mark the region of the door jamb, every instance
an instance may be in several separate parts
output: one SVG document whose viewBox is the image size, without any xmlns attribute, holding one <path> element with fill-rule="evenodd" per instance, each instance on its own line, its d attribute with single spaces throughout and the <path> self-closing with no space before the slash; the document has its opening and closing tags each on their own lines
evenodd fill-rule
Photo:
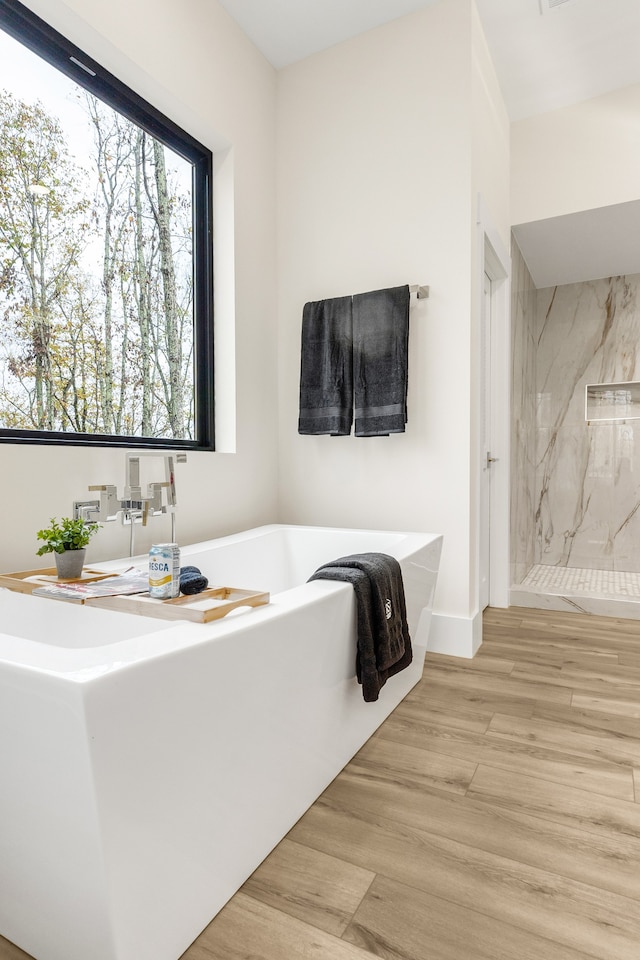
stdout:
<svg viewBox="0 0 640 960">
<path fill-rule="evenodd" d="M 509 607 L 510 561 L 510 448 L 511 370 L 510 292 L 511 260 L 494 225 L 482 196 L 478 195 L 477 233 L 479 281 L 476 288 L 480 296 L 484 296 L 484 273 L 488 274 L 492 282 L 491 381 L 491 405 L 489 431 L 492 454 L 500 458 L 492 467 L 490 515 L 491 519 L 489 534 L 490 540 L 489 605 L 499 607 Z M 480 550 L 480 516 L 477 520 L 477 543 Z M 481 471 L 484 451 L 479 451 L 478 464 Z M 478 578 L 480 559 L 478 555 Z"/>
</svg>

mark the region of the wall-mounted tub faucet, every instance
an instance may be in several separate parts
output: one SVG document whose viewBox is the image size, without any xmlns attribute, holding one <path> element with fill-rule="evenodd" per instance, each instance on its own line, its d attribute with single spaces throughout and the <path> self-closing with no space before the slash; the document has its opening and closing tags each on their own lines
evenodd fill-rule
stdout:
<svg viewBox="0 0 640 960">
<path fill-rule="evenodd" d="M 136 522 L 146 526 L 148 518 L 167 514 L 171 515 L 171 541 L 176 543 L 176 511 L 177 503 L 174 464 L 174 454 L 160 453 L 155 452 L 138 452 L 126 454 L 124 495 L 119 498 L 114 484 L 90 485 L 87 489 L 93 493 L 99 493 L 99 499 L 94 499 L 74 502 L 74 516 L 101 523 L 114 521 L 120 516 L 123 525 L 130 524 L 130 546 L 129 555 L 133 557 L 135 538 L 134 531 Z M 141 457 L 163 458 L 165 479 L 147 483 L 146 494 L 143 494 L 140 476 Z M 186 462 L 186 454 L 177 454 L 179 462 Z"/>
</svg>

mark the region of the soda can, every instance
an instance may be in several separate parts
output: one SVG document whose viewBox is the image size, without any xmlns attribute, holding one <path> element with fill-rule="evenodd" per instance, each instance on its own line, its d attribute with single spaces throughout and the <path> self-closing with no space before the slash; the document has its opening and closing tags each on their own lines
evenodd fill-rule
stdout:
<svg viewBox="0 0 640 960">
<path fill-rule="evenodd" d="M 180 592 L 180 551 L 177 543 L 153 544 L 149 552 L 149 595 L 157 599 L 170 599 L 178 597 Z"/>
</svg>

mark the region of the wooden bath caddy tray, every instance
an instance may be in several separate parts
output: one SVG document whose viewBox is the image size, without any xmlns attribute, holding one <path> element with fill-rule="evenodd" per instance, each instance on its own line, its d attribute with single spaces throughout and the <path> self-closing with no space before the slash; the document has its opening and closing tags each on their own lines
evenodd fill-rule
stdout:
<svg viewBox="0 0 640 960">
<path fill-rule="evenodd" d="M 90 598 L 85 601 L 86 605 L 164 619 L 188 620 L 200 623 L 206 623 L 223 617 L 232 610 L 244 606 L 255 607 L 268 604 L 270 600 L 270 593 L 227 587 L 217 587 L 207 589 L 198 594 L 185 596 L 167 600 L 159 600 L 144 594 Z"/>
<path fill-rule="evenodd" d="M 270 593 L 224 586 L 209 588 L 197 594 L 166 600 L 153 598 L 144 593 L 130 594 L 121 594 L 99 597 L 84 596 L 80 593 L 74 596 L 54 597 L 59 601 L 75 602 L 102 608 L 164 619 L 187 620 L 200 623 L 206 623 L 223 617 L 234 609 L 244 606 L 255 607 L 268 604 L 270 600 Z M 5 587 L 15 591 L 29 594 L 57 584 L 75 586 L 105 580 L 119 574 L 86 568 L 80 578 L 64 580 L 58 579 L 55 567 L 4 574 L 0 575 L 0 587 Z"/>
<path fill-rule="evenodd" d="M 57 583 L 63 584 L 72 583 L 87 583 L 104 579 L 114 574 L 88 568 L 84 568 L 80 578 L 66 579 L 59 579 L 55 567 L 0 574 L 0 586 L 23 593 L 31 593 L 37 588 Z"/>
</svg>

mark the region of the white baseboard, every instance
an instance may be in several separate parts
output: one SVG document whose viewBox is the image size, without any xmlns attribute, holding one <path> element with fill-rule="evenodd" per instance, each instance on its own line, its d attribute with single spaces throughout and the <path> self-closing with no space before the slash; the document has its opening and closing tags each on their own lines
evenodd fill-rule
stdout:
<svg viewBox="0 0 640 960">
<path fill-rule="evenodd" d="M 433 612 L 431 622 L 427 650 L 431 653 L 440 653 L 458 657 L 473 658 L 482 643 L 482 613 L 478 612 L 474 617 L 469 618 L 449 616 Z"/>
</svg>

